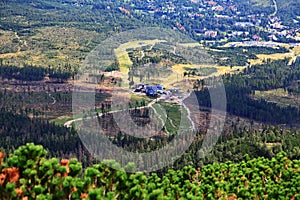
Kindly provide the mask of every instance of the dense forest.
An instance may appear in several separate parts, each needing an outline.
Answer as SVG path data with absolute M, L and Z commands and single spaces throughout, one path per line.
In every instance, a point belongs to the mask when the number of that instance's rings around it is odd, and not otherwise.
M 256 100 L 252 98 L 255 90 L 263 91 L 273 89 L 283 88 L 287 91 L 300 77 L 299 65 L 296 63 L 289 65 L 289 59 L 283 59 L 285 60 L 270 61 L 266 61 L 266 63 L 247 67 L 242 73 L 231 75 L 224 75 L 223 77 L 227 98 L 227 111 L 235 115 L 241 116 L 260 121 L 281 124 L 290 124 L 297 123 L 300 117 L 299 108 L 291 105 L 286 107 L 282 107 L 273 102 L 268 102 L 264 99 Z M 210 97 L 208 88 L 204 88 L 204 90 L 196 91 L 200 105 L 210 107 Z M 207 82 L 212 82 L 208 78 Z M 214 91 L 214 88 L 210 89 Z M 295 91 L 294 89 L 289 91 Z
M 255 129 L 251 127 L 241 127 L 238 122 L 229 125 L 222 135 L 211 153 L 202 159 L 200 151 L 205 134 L 204 130 L 199 132 L 190 147 L 173 165 L 161 170 L 159 173 L 164 174 L 168 168 L 180 169 L 186 165 L 190 165 L 194 167 L 198 167 L 207 164 L 218 162 L 232 161 L 237 162 L 241 161 L 244 154 L 248 153 L 251 158 L 256 158 L 260 156 L 271 158 L 277 153 L 284 150 L 290 158 L 296 159 L 300 159 L 300 150 L 298 146 L 300 139 L 300 132 L 292 129 L 266 126 L 260 130 Z M 36 118 L 32 119 L 24 116 L 7 112 L 1 111 L 1 121 L 0 119 L 1 135 L 0 145 L 7 152 L 11 152 L 20 146 L 30 142 L 43 145 L 49 151 L 51 156 L 68 158 L 75 157 L 81 161 L 85 167 L 90 165 L 96 161 L 88 152 L 83 145 L 75 129 L 68 129 L 64 127 L 50 123 L 48 121 Z M 110 139 L 112 143 L 123 148 L 128 151 L 133 152 L 150 152 L 162 147 L 172 141 L 175 135 L 171 135 L 162 137 L 158 137 L 154 140 L 139 139 L 132 136 L 127 135 L 120 132 Z
M 0 178 L 0 199 L 92 199 L 203 199 L 235 199 L 239 198 L 244 199 L 296 199 L 300 197 L 299 189 L 299 160 L 290 160 L 283 151 L 271 159 L 262 158 L 250 159 L 247 154 L 243 157 L 241 162 L 235 164 L 231 162 L 227 162 L 218 164 L 212 164 L 196 168 L 186 166 L 179 170 L 168 170 L 164 177 L 159 177 L 156 173 L 146 174 L 142 172 L 132 173 L 126 173 L 124 170 L 136 167 L 130 162 L 125 168 L 121 168 L 116 162 L 108 160 L 101 164 L 97 164 L 82 171 L 81 163 L 74 158 L 69 160 L 65 159 L 59 160 L 55 158 L 46 158 L 47 152 L 42 146 L 36 146 L 33 144 L 27 144 L 20 147 L 6 158 L 2 152 L 0 155 L 1 163 L 0 167 L 1 171 Z M 113 169 L 106 166 L 113 166 Z
M 28 142 L 34 142 L 42 145 L 49 150 L 51 156 L 60 157 L 76 157 L 82 162 L 85 167 L 96 161 L 87 152 L 84 148 L 75 130 L 56 125 L 41 117 L 46 109 L 40 110 L 28 107 L 24 109 L 22 99 L 26 99 L 34 94 L 30 88 L 26 88 L 22 93 L 12 93 L 6 90 L 0 93 L 0 98 L 5 102 L 10 101 L 9 105 L 3 103 L 1 111 L 1 136 L 3 139 L 0 146 L 10 151 Z M 288 66 L 288 59 L 274 61 L 266 61 L 266 63 L 249 67 L 239 74 L 223 76 L 227 97 L 228 104 L 227 108 L 229 113 L 259 121 L 277 124 L 289 124 L 296 123 L 299 116 L 299 109 L 292 106 L 286 107 L 282 107 L 264 100 L 254 100 L 251 96 L 254 90 L 266 90 L 280 88 L 284 87 L 289 88 L 289 86 L 299 79 L 299 66 L 297 62 Z M 299 148 L 296 147 L 299 142 L 299 133 L 295 130 L 284 128 L 274 128 L 266 126 L 263 130 L 256 130 L 251 127 L 247 128 L 239 128 L 237 122 L 232 124 L 225 130 L 216 146 L 210 155 L 206 156 L 204 159 L 200 159 L 201 152 L 199 152 L 205 133 L 200 131 L 197 137 L 187 152 L 171 166 L 161 170 L 159 173 L 164 174 L 168 168 L 180 169 L 188 164 L 196 167 L 215 162 L 233 161 L 238 163 L 242 159 L 244 154 L 249 153 L 251 158 L 256 158 L 260 156 L 271 158 L 282 149 L 287 153 L 289 157 L 299 159 Z M 174 136 L 163 137 L 159 137 L 152 141 L 143 140 L 118 133 L 111 139 L 113 143 L 130 151 L 137 151 L 137 149 L 144 151 L 152 151 L 170 142 Z M 214 88 L 203 87 L 202 90 L 196 91 L 201 106 L 210 107 L 209 90 Z M 67 90 L 64 92 L 55 92 L 56 88 L 52 89 L 52 93 L 58 101 L 62 101 L 66 104 L 70 104 L 70 96 Z M 209 79 L 202 82 L 204 86 L 214 79 Z M 104 98 L 103 94 L 98 94 L 100 103 Z M 28 67 L 29 70 L 35 67 Z M 66 143 L 70 144 L 68 146 L 64 145 Z
M 99 2 L 93 1 L 79 1 L 75 2 L 71 0 L 62 1 L 58 0 L 53 1 L 39 0 L 32 4 L 32 2 L 28 0 L 23 1 L 17 0 L 11 1 L 1 1 L 1 17 L 16 16 L 20 15 L 32 23 L 24 25 L 22 21 L 18 21 L 16 17 L 7 18 L 1 21 L 1 28 L 8 30 L 20 31 L 21 33 L 28 34 L 34 34 L 31 31 L 38 27 L 51 26 L 73 27 L 74 25 L 79 28 L 98 31 L 107 34 L 111 33 L 114 29 L 123 30 L 122 23 L 126 28 L 134 27 L 140 23 L 137 20 L 123 16 L 115 9 L 111 9 L 107 8 L 113 4 L 109 1 L 103 1 Z M 83 11 L 81 8 L 83 5 L 87 8 Z M 93 25 L 98 23 L 98 29 Z M 55 14 L 56 12 L 60 12 L 60 14 Z
M 50 68 L 46 69 L 42 67 L 38 67 L 34 66 L 26 65 L 21 68 L 21 67 L 12 66 L 4 65 L 0 65 L 0 75 L 3 79 L 7 79 L 9 80 L 14 79 L 24 81 L 41 81 L 45 79 L 45 77 L 48 77 L 53 80 L 60 82 L 65 82 L 74 76 L 76 72 L 71 70 L 71 67 L 66 66 L 62 68 L 60 67 L 53 69 Z

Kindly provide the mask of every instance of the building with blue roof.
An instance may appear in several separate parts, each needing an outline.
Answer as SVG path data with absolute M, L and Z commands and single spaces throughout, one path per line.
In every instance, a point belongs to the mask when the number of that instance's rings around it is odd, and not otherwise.
M 157 86 L 152 86 L 148 85 L 147 87 L 146 85 L 146 94 L 149 96 L 156 96 L 157 94 L 157 89 L 158 91 Z
M 153 85 L 155 86 L 151 85 L 153 86 L 150 85 L 146 85 L 146 91 L 145 89 L 146 95 L 154 97 L 155 96 L 159 93 L 157 92 L 163 91 L 163 85 L 159 85 L 161 84 L 157 85 Z

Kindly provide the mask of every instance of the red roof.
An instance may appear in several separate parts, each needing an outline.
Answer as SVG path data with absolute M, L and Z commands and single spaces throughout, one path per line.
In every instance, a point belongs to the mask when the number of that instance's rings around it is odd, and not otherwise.
M 234 10 L 238 9 L 233 5 L 229 6 L 230 9 Z
M 201 14 L 196 13 L 195 16 L 200 17 L 205 17 L 203 16 L 205 15 Z
M 213 1 L 208 1 L 207 4 L 212 5 L 216 5 L 217 3 Z
M 225 9 L 223 7 L 219 6 L 214 9 L 217 11 L 223 11 Z
M 255 36 L 254 34 L 253 39 L 258 40 L 262 39 L 261 38 L 260 36 L 256 35 Z
M 120 11 L 121 11 L 128 15 L 130 15 L 131 14 L 129 10 L 126 9 L 121 7 L 120 9 L 119 7 Z

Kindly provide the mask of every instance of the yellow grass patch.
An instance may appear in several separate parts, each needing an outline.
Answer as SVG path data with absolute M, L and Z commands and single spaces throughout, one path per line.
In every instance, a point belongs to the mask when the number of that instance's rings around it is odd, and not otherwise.
M 297 55 L 300 55 L 300 47 L 294 47 L 292 51 Z
M 118 60 L 120 67 L 120 72 L 125 73 L 127 74 L 129 70 L 129 69 L 133 63 L 132 62 L 129 57 L 128 54 L 125 54 L 123 55 L 119 57 L 118 56 Z
M 186 67 L 187 68 L 194 68 L 194 66 L 189 64 L 183 65 L 185 64 L 177 64 L 172 67 L 173 72 L 181 75 L 184 73 Z
M 46 60 L 45 59 L 44 55 L 40 54 L 41 55 L 33 55 L 29 57 L 31 58 L 27 61 L 28 63 L 26 64 L 29 64 L 29 62 L 36 63 L 42 60 Z
M 236 45 L 236 47 L 243 46 L 241 42 L 231 42 L 227 43 L 220 47 L 229 47 L 233 45 Z
M 245 69 L 247 67 L 241 66 L 236 66 L 232 67 L 232 68 L 231 70 L 230 66 L 218 66 L 216 67 L 218 70 L 218 72 L 211 75 L 212 76 L 218 76 L 226 74 L 233 74 L 237 72 L 235 71 L 241 71 Z
M 195 65 L 191 65 L 177 64 L 172 67 L 173 73 L 166 79 L 163 82 L 166 88 L 170 88 L 174 87 L 177 83 L 184 84 L 182 83 L 186 83 L 188 84 L 184 85 L 184 88 L 189 88 L 190 90 L 192 86 L 190 82 L 196 80 L 200 78 L 207 78 L 213 76 L 218 76 L 226 74 L 231 74 L 236 73 L 238 70 L 241 71 L 246 68 L 242 66 L 234 66 L 232 69 L 228 66 L 217 66 L 213 65 L 209 66 Z M 204 68 L 207 67 L 213 67 L 217 68 L 218 71 L 215 73 L 210 74 L 212 75 L 207 76 L 203 76 L 201 77 L 197 76 L 183 77 L 183 74 L 185 70 L 185 68 L 194 68 L 198 69 L 200 68 Z M 182 84 L 181 87 L 183 86 Z
M 0 42 L 1 48 L 5 47 L 3 46 L 9 44 L 12 42 L 12 39 L 16 38 L 15 35 L 15 33 L 11 31 L 6 31 L 0 30 Z
M 203 47 L 203 45 L 198 43 L 181 43 L 178 45 L 182 46 L 187 47 Z
M 263 61 L 259 59 L 250 59 L 247 61 L 249 61 L 251 65 L 258 65 L 263 63 Z
M 161 83 L 165 86 L 164 87 L 168 89 L 173 88 L 175 83 L 177 82 L 181 82 L 183 79 L 183 75 L 178 74 L 176 73 L 172 73 L 167 79 L 163 79 L 165 80 Z
M 294 56 L 294 54 L 292 53 L 286 53 L 282 54 L 278 53 L 279 54 L 269 54 L 271 55 L 263 54 L 257 54 L 258 59 L 249 59 L 249 61 L 251 64 L 252 65 L 263 64 L 265 60 L 270 59 L 271 61 L 284 59 L 287 58 L 293 58 Z
M 123 83 L 122 84 L 123 87 L 127 87 L 129 86 L 128 75 L 129 69 L 132 65 L 133 64 L 128 54 L 127 49 L 132 48 L 136 48 L 150 45 L 154 45 L 157 43 L 164 42 L 164 40 L 159 40 L 155 39 L 157 40 L 140 40 L 132 41 L 122 44 L 116 49 L 114 51 L 119 63 L 120 67 L 120 71 L 122 74 Z M 134 81 L 135 83 L 139 82 L 139 79 L 135 77 L 134 76 Z
M 184 87 L 185 89 L 186 87 L 191 89 L 192 86 L 190 81 L 194 81 L 200 78 L 206 78 L 214 76 L 218 76 L 226 74 L 232 74 L 238 72 L 236 71 L 241 71 L 245 69 L 245 67 L 241 66 L 235 66 L 231 68 L 228 66 L 220 66 L 210 65 L 212 66 L 189 65 L 177 64 L 173 66 L 173 71 L 174 73 L 168 77 L 167 81 L 164 83 L 166 86 L 167 87 L 173 87 L 178 83 L 180 82 L 180 84 L 187 83 Z M 194 68 L 198 69 L 200 68 L 204 68 L 207 67 L 213 67 L 217 68 L 218 71 L 207 76 L 200 76 L 202 77 L 197 76 L 183 77 L 184 69 L 185 68 Z M 181 87 L 183 86 L 182 84 Z
M 66 64 L 77 65 L 81 64 L 79 58 L 85 57 L 89 50 L 94 47 L 94 42 L 100 39 L 99 34 L 93 31 L 89 31 L 73 28 L 51 27 L 46 27 L 33 30 L 35 34 L 31 36 L 19 36 L 15 33 L 11 31 L 2 31 L 0 38 L 0 47 L 9 51 L 2 54 L 0 54 L 0 58 L 4 58 L 4 62 L 9 61 L 20 65 L 21 67 L 23 63 L 30 63 L 37 66 L 44 66 L 53 65 L 53 67 Z
M 262 97 L 266 95 L 270 95 L 270 94 L 282 97 L 286 97 L 289 96 L 288 92 L 281 88 L 272 90 L 264 91 L 255 91 L 255 95 L 261 96 Z
M 268 55 L 264 54 L 259 54 L 256 56 L 260 59 L 266 59 L 268 58 L 272 60 L 278 60 L 286 58 L 290 58 L 294 56 L 292 53 L 286 53 L 282 54 L 278 53 L 279 54 L 272 54 Z
M 14 53 L 10 53 L 0 54 L 0 58 L 5 58 L 3 59 L 8 58 L 14 58 L 15 57 L 22 56 L 26 53 L 24 52 L 18 52 Z
M 300 104 L 300 103 L 297 96 L 289 95 L 287 91 L 284 91 L 283 87 L 278 89 L 271 90 L 265 91 L 255 91 L 255 95 L 253 95 L 257 98 L 261 98 L 266 100 L 267 101 L 273 102 L 278 104 L 282 106 L 299 106 Z
M 141 47 L 149 45 L 155 45 L 157 43 L 165 42 L 164 40 L 160 40 L 156 39 L 157 40 L 140 40 L 132 41 L 122 44 L 114 51 L 117 57 L 121 57 L 122 55 L 127 54 L 127 53 L 126 49 L 133 48 Z

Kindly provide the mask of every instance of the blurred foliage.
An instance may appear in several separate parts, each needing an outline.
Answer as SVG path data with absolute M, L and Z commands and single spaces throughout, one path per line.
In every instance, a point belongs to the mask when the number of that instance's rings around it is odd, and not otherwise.
M 55 158 L 46 159 L 47 151 L 41 146 L 30 143 L 20 147 L 5 160 L 3 152 L 0 156 L 1 161 L 0 188 L 0 199 L 7 199 L 106 199 L 222 199 L 296 199 L 300 197 L 300 188 L 299 184 L 300 178 L 300 160 L 289 160 L 284 152 L 280 152 L 272 159 L 259 158 L 251 160 L 248 155 L 244 155 L 243 160 L 239 163 L 234 164 L 230 162 L 218 164 L 210 164 L 197 169 L 187 166 L 178 171 L 170 170 L 161 178 L 155 173 L 148 174 L 140 172 L 134 173 L 126 173 L 124 169 L 120 168 L 119 164 L 113 161 L 106 161 L 88 168 L 83 171 L 81 164 L 75 159 L 66 160 L 66 159 L 59 160 Z M 128 167 L 134 167 L 129 162 Z M 113 168 L 106 167 L 113 166 Z

